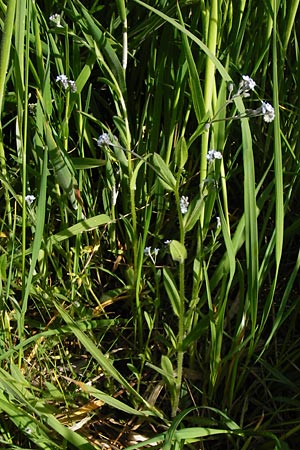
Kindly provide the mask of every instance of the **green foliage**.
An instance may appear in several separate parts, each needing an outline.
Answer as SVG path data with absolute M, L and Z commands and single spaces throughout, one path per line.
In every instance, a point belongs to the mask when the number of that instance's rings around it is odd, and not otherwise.
M 123 448 L 162 448 L 293 449 L 299 444 L 299 288 L 298 281 L 300 264 L 298 203 L 299 193 L 299 110 L 298 1 L 165 1 L 145 2 L 141 0 L 109 2 L 104 1 L 0 1 L 1 54 L 0 59 L 0 193 L 1 197 L 0 246 L 0 445 L 4 448 L 82 449 Z M 252 91 L 241 76 L 250 75 L 257 83 Z M 275 117 L 267 116 L 263 101 L 273 105 Z

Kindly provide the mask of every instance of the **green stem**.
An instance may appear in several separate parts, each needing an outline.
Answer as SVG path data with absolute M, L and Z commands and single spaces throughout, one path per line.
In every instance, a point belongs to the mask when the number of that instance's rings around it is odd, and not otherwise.
M 212 103 L 213 91 L 215 83 L 215 65 L 211 58 L 207 56 L 205 74 L 204 97 L 205 112 L 210 116 L 212 115 Z M 209 21 L 208 40 L 208 47 L 211 53 L 215 56 L 216 52 L 218 25 L 218 0 L 212 0 L 211 4 L 206 14 L 210 17 Z M 206 155 L 208 151 L 209 141 L 209 132 L 202 133 L 200 171 L 200 189 L 202 186 L 207 174 L 207 164 Z M 204 222 L 204 207 L 200 220 L 202 226 Z
M 175 417 L 178 410 L 181 393 L 182 380 L 183 372 L 183 360 L 184 354 L 183 347 L 183 343 L 185 331 L 185 286 L 184 282 L 185 278 L 185 265 L 184 261 L 179 261 L 179 294 L 180 300 L 179 309 L 178 328 L 177 351 L 177 372 L 175 388 L 175 396 L 172 408 L 172 416 Z M 180 238 L 180 243 L 184 246 L 185 235 L 183 223 L 183 217 L 180 208 L 180 198 L 179 193 L 177 188 L 175 192 L 175 197 L 177 206 L 179 222 Z M 179 182 L 180 176 L 178 176 L 177 183 Z
M 9 60 L 10 56 L 10 52 L 12 40 L 12 35 L 14 27 L 15 12 L 16 6 L 16 0 L 12 0 L 8 2 L 1 44 L 0 69 L 0 114 L 2 115 L 3 106 L 4 102 L 4 93 L 6 82 L 6 78 L 8 67 Z M 3 178 L 7 178 L 7 173 L 6 160 L 3 142 L 2 122 L 0 119 L 0 165 L 1 171 Z M 11 227 L 12 221 L 12 216 L 10 204 L 10 200 L 9 193 L 5 187 L 5 195 L 6 211 L 8 218 L 8 222 Z
M 23 204 L 22 213 L 22 281 L 23 293 L 24 295 L 26 282 L 25 277 L 25 271 L 26 239 L 26 218 L 27 214 L 25 197 L 27 194 L 27 150 L 28 128 L 28 109 L 29 87 L 29 54 L 30 42 L 29 31 L 30 27 L 31 11 L 30 2 L 28 2 L 27 10 L 26 25 L 26 37 L 25 58 L 24 81 L 24 115 L 20 110 L 19 118 L 20 128 L 23 121 L 22 157 L 22 200 Z M 23 99 L 20 99 L 20 105 L 23 109 Z M 20 47 L 19 55 L 22 51 Z

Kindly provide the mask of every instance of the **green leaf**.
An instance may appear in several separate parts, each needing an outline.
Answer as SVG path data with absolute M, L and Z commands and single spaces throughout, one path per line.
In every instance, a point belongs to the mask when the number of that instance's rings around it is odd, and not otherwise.
M 180 297 L 178 291 L 178 289 L 172 275 L 171 271 L 166 267 L 165 266 L 163 270 L 164 280 L 164 286 L 167 292 L 169 300 L 170 300 L 174 314 L 178 317 L 179 317 L 180 306 Z
M 183 220 L 183 225 L 185 233 L 192 230 L 195 225 L 198 221 L 200 217 L 203 206 L 203 198 L 199 198 L 201 199 L 194 199 L 191 203 L 186 214 L 184 215 Z
M 96 168 L 103 166 L 106 164 L 106 161 L 101 159 L 91 158 L 83 157 L 85 158 L 72 158 L 72 162 L 75 168 L 80 170 Z
M 67 154 L 59 147 L 55 140 L 51 129 L 49 123 L 45 122 L 44 125 L 46 141 L 49 152 L 49 158 L 54 169 L 55 175 L 58 183 L 68 196 L 73 208 L 76 209 L 78 208 L 77 202 L 75 194 L 75 187 L 77 183 L 75 179 L 75 171 L 72 165 L 71 160 Z
M 180 262 L 182 263 L 187 257 L 187 252 L 185 247 L 183 244 L 176 240 L 172 240 L 170 244 L 170 252 L 172 257 L 174 261 Z
M 169 190 L 174 191 L 176 186 L 176 180 L 171 171 L 168 167 L 167 165 L 160 155 L 156 153 L 154 153 L 153 158 L 153 165 L 157 171 L 159 175 L 159 178 L 162 183 L 167 190 Z
M 189 73 L 190 85 L 192 96 L 192 100 L 194 105 L 194 109 L 198 122 L 201 123 L 205 114 L 205 104 L 202 90 L 199 77 L 199 70 L 194 59 L 193 54 L 191 48 L 191 43 L 188 39 L 186 33 L 182 32 L 182 37 L 183 49 L 185 53 L 188 66 Z M 178 4 L 177 7 L 180 22 L 182 27 L 185 28 L 185 26 Z
M 161 367 L 164 373 L 163 377 L 169 388 L 171 395 L 175 395 L 175 388 L 176 382 L 174 374 L 174 369 L 172 364 L 170 360 L 167 355 L 162 355 L 161 360 Z
M 178 141 L 175 148 L 175 162 L 177 167 L 182 170 L 184 167 L 188 157 L 188 150 L 185 138 L 182 136 Z
M 54 235 L 49 238 L 48 243 L 57 243 L 82 233 L 93 229 L 112 221 L 110 217 L 104 214 L 100 214 L 91 218 L 81 221 L 76 224 L 61 231 Z
M 170 450 L 175 447 L 173 445 L 174 435 L 176 431 L 180 424 L 187 415 L 192 411 L 198 408 L 196 407 L 192 407 L 186 410 L 185 410 L 180 413 L 175 417 L 165 435 L 164 443 L 162 449 L 163 450 Z

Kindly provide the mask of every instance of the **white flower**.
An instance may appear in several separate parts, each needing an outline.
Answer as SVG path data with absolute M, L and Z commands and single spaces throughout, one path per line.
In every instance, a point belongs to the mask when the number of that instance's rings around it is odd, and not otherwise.
M 25 200 L 28 206 L 30 206 L 36 199 L 37 198 L 33 195 L 29 195 L 31 194 L 25 196 Z
M 163 242 L 165 243 L 163 244 L 167 245 L 170 245 L 172 241 L 173 240 L 167 240 Z
M 247 116 L 250 117 L 258 116 L 263 115 L 263 120 L 268 123 L 272 122 L 275 118 L 275 114 L 273 106 L 267 102 L 261 101 L 261 106 L 258 108 L 254 110 L 250 109 L 246 111 Z
M 97 141 L 97 145 L 99 146 L 106 145 L 111 145 L 112 143 L 111 141 L 108 133 L 103 133 L 98 137 Z
M 54 14 L 50 16 L 49 19 L 52 24 L 57 27 L 63 28 L 60 21 L 61 21 L 61 16 L 58 14 Z
M 256 83 L 252 78 L 247 75 L 243 75 L 242 78 L 244 86 L 244 91 L 253 90 L 255 89 Z
M 60 82 L 65 90 L 67 90 L 70 86 L 71 91 L 75 93 L 77 90 L 76 82 L 73 80 L 69 80 L 67 76 L 65 74 L 61 74 L 56 77 L 56 82 Z
M 77 90 L 76 82 L 72 80 L 68 80 L 68 83 L 72 92 L 75 93 Z
M 189 202 L 189 201 L 187 196 L 182 196 L 180 199 L 180 209 L 182 214 L 186 214 L 188 210 Z
M 221 221 L 219 216 L 216 217 L 217 224 L 217 228 L 220 228 L 221 226 Z
M 65 74 L 61 74 L 56 77 L 56 82 L 60 82 L 64 88 L 65 89 L 67 89 L 69 87 L 68 80 L 67 76 Z
M 150 256 L 151 254 L 151 246 L 147 247 L 145 247 L 144 252 L 144 253 L 146 256 Z
M 241 96 L 245 97 L 249 97 L 249 91 L 254 89 L 256 85 L 255 81 L 250 77 L 247 75 L 243 75 L 242 78 L 241 82 L 239 83 L 239 87 L 237 92 L 236 95 L 237 96 L 241 95 Z
M 148 258 L 149 256 L 151 260 L 154 265 L 156 264 L 156 259 L 158 254 L 160 250 L 159 248 L 154 248 L 153 252 L 150 245 L 150 247 L 145 247 L 144 252 L 144 253 Z
M 210 150 L 209 150 L 206 156 L 206 159 L 210 162 L 216 159 L 222 159 L 222 153 L 218 151 L 212 149 Z
M 36 111 L 37 105 L 37 103 L 28 103 L 29 114 L 30 113 L 32 115 L 34 115 Z
M 274 109 L 271 104 L 270 104 L 263 101 L 261 103 L 261 112 L 263 115 L 263 119 L 264 121 L 269 123 L 273 121 L 275 117 L 275 114 Z

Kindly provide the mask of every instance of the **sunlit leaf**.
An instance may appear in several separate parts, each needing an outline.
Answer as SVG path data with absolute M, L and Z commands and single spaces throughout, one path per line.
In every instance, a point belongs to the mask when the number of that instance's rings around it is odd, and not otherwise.
M 172 240 L 170 244 L 170 252 L 172 257 L 174 261 L 181 262 L 182 264 L 187 257 L 187 251 L 184 245 L 178 241 L 176 240 Z

